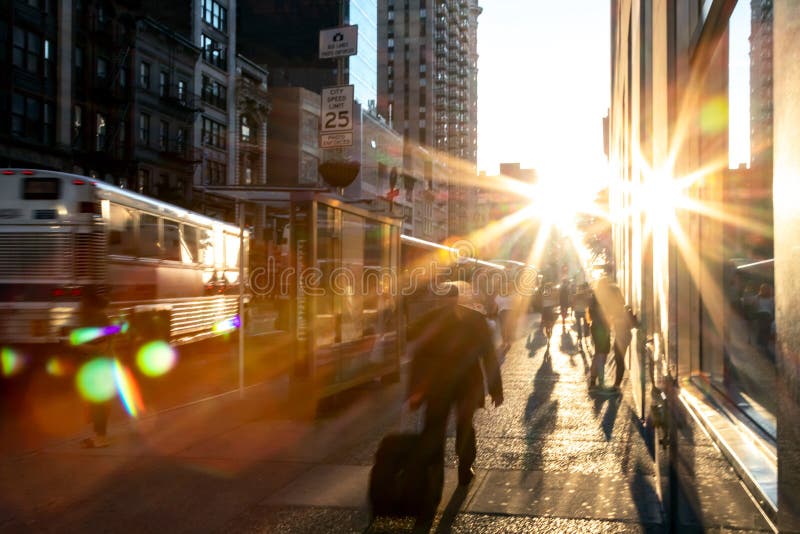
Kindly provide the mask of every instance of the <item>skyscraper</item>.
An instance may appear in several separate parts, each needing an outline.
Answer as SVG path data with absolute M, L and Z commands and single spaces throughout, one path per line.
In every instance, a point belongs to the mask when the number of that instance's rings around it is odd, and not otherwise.
M 474 178 L 477 155 L 477 22 L 481 10 L 477 0 L 379 0 L 379 61 L 378 112 L 389 119 L 391 123 L 407 140 L 432 150 L 433 158 L 446 164 L 432 167 L 444 170 L 445 176 L 435 177 L 449 182 L 447 223 L 449 235 L 464 233 L 468 230 L 466 215 L 470 201 L 475 199 L 474 188 L 465 186 L 463 177 Z M 431 177 L 425 177 L 427 183 Z

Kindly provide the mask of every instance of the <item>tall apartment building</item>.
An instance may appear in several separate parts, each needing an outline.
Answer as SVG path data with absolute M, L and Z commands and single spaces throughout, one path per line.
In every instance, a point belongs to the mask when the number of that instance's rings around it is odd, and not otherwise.
M 475 189 L 462 184 L 474 177 L 477 157 L 477 23 L 481 9 L 476 0 L 380 0 L 378 113 L 386 117 L 407 141 L 431 149 L 434 159 L 445 162 L 430 167 L 444 169 L 443 175 L 423 177 L 424 181 L 434 185 L 431 202 L 440 197 L 439 188 L 447 188 L 448 205 L 442 219 L 433 222 L 446 235 L 467 233 L 469 229 L 467 215 L 477 196 Z
M 193 0 L 189 2 L 159 2 L 155 0 L 145 0 L 145 10 L 159 21 L 186 36 L 191 43 L 200 48 L 200 59 L 194 71 L 193 91 L 200 96 L 203 109 L 195 123 L 192 134 L 193 144 L 201 149 L 199 155 L 199 164 L 195 166 L 193 181 L 195 186 L 221 186 L 238 184 L 237 163 L 235 149 L 238 130 L 236 107 L 237 103 L 236 92 L 236 0 Z

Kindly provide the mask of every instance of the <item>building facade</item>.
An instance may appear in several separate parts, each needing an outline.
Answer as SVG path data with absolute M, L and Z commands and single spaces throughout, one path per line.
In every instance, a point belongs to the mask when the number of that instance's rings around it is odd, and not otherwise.
M 60 147 L 55 149 L 57 134 L 55 129 L 56 115 L 69 114 L 69 105 L 58 108 L 61 93 L 70 91 L 69 83 L 62 86 L 58 83 L 60 73 L 55 54 L 62 49 L 59 42 L 57 11 L 46 11 L 24 2 L 12 2 L 0 15 L 1 39 L 0 65 L 7 74 L 0 83 L 0 106 L 2 106 L 0 136 L 3 165 L 20 165 L 27 166 L 41 161 L 45 166 L 58 167 L 68 164 L 70 141 L 68 135 L 58 136 Z
M 271 91 L 272 111 L 268 125 L 267 164 L 270 170 L 268 185 L 282 187 L 316 187 L 321 184 L 318 170 L 322 155 L 319 143 L 320 98 L 318 94 L 300 87 L 274 87 Z
M 133 132 L 136 173 L 134 183 L 127 186 L 140 193 L 181 205 L 191 206 L 193 169 L 199 162 L 199 154 L 192 142 L 192 134 L 200 103 L 192 88 L 195 70 L 201 51 L 187 39 L 152 19 L 144 18 L 137 22 L 136 42 L 131 58 L 137 68 L 134 80 Z
M 800 532 L 798 429 L 800 388 L 798 354 L 796 290 L 800 274 L 795 252 L 800 236 L 795 195 L 800 157 L 795 147 L 800 137 L 798 50 L 800 6 L 789 0 L 738 2 L 723 0 L 665 2 L 616 0 L 611 2 L 612 39 L 612 99 L 609 117 L 609 156 L 616 176 L 609 188 L 610 213 L 623 215 L 613 218 L 614 276 L 640 319 L 631 356 L 631 385 L 641 417 L 651 416 L 664 447 L 655 447 L 666 510 L 677 509 L 669 497 L 677 494 L 686 473 L 673 470 L 674 465 L 687 465 L 712 452 L 691 449 L 686 430 L 658 417 L 665 397 L 678 419 L 693 420 L 714 440 L 724 460 L 705 476 L 718 492 L 728 492 L 729 502 L 750 503 L 781 532 Z M 734 505 L 725 519 L 746 526 L 748 511 Z M 757 237 L 762 245 L 756 248 L 751 242 Z
M 267 132 L 268 116 L 271 110 L 267 88 L 268 78 L 268 71 L 241 55 L 237 55 L 236 75 L 237 73 L 236 90 L 237 132 L 236 143 L 237 165 L 236 174 L 239 178 L 238 185 L 247 186 L 264 186 L 267 182 Z

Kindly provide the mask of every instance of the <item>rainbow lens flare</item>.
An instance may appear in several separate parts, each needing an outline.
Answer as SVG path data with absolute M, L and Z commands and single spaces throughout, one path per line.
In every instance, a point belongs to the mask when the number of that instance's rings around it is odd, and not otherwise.
M 70 332 L 69 341 L 72 346 L 76 346 L 93 341 L 102 337 L 119 333 L 123 330 L 123 325 L 108 325 L 110 326 L 98 327 L 88 327 L 76 328 Z
M 3 347 L 0 350 L 0 369 L 2 372 L 2 376 L 7 377 L 11 377 L 18 373 L 24 368 L 25 362 L 24 357 L 9 347 Z
M 116 389 L 114 369 L 114 359 L 100 357 L 90 360 L 81 366 L 76 375 L 76 386 L 82 397 L 91 402 L 99 403 L 107 401 L 114 397 L 116 393 Z
M 229 332 L 238 328 L 241 326 L 241 321 L 238 315 L 224 320 L 214 325 L 212 331 L 218 334 Z
M 117 360 L 114 360 L 114 368 L 113 366 L 115 384 L 120 398 L 125 409 L 130 416 L 136 418 L 144 412 L 144 406 L 139 388 L 131 371 Z
M 143 374 L 150 377 L 156 377 L 164 375 L 172 369 L 176 363 L 177 357 L 175 350 L 165 341 L 157 340 L 148 343 L 142 346 L 138 351 L 136 359 L 137 365 Z

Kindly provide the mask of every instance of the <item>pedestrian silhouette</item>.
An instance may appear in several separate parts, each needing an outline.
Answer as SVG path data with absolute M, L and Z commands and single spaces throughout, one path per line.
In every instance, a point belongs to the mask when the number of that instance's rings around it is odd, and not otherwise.
M 443 460 L 445 437 L 449 413 L 452 407 L 456 407 L 456 451 L 458 459 L 458 478 L 460 486 L 469 484 L 475 474 L 472 468 L 477 452 L 473 415 L 476 410 L 485 406 L 486 386 L 495 406 L 503 404 L 502 381 L 491 332 L 482 313 L 463 305 L 463 297 L 468 296 L 471 291 L 469 284 L 451 285 L 442 306 L 425 314 L 409 329 L 414 342 L 408 393 L 409 406 L 413 411 L 425 404 L 422 446 L 429 447 L 435 456 Z M 459 287 L 461 291 L 462 304 L 459 304 Z

